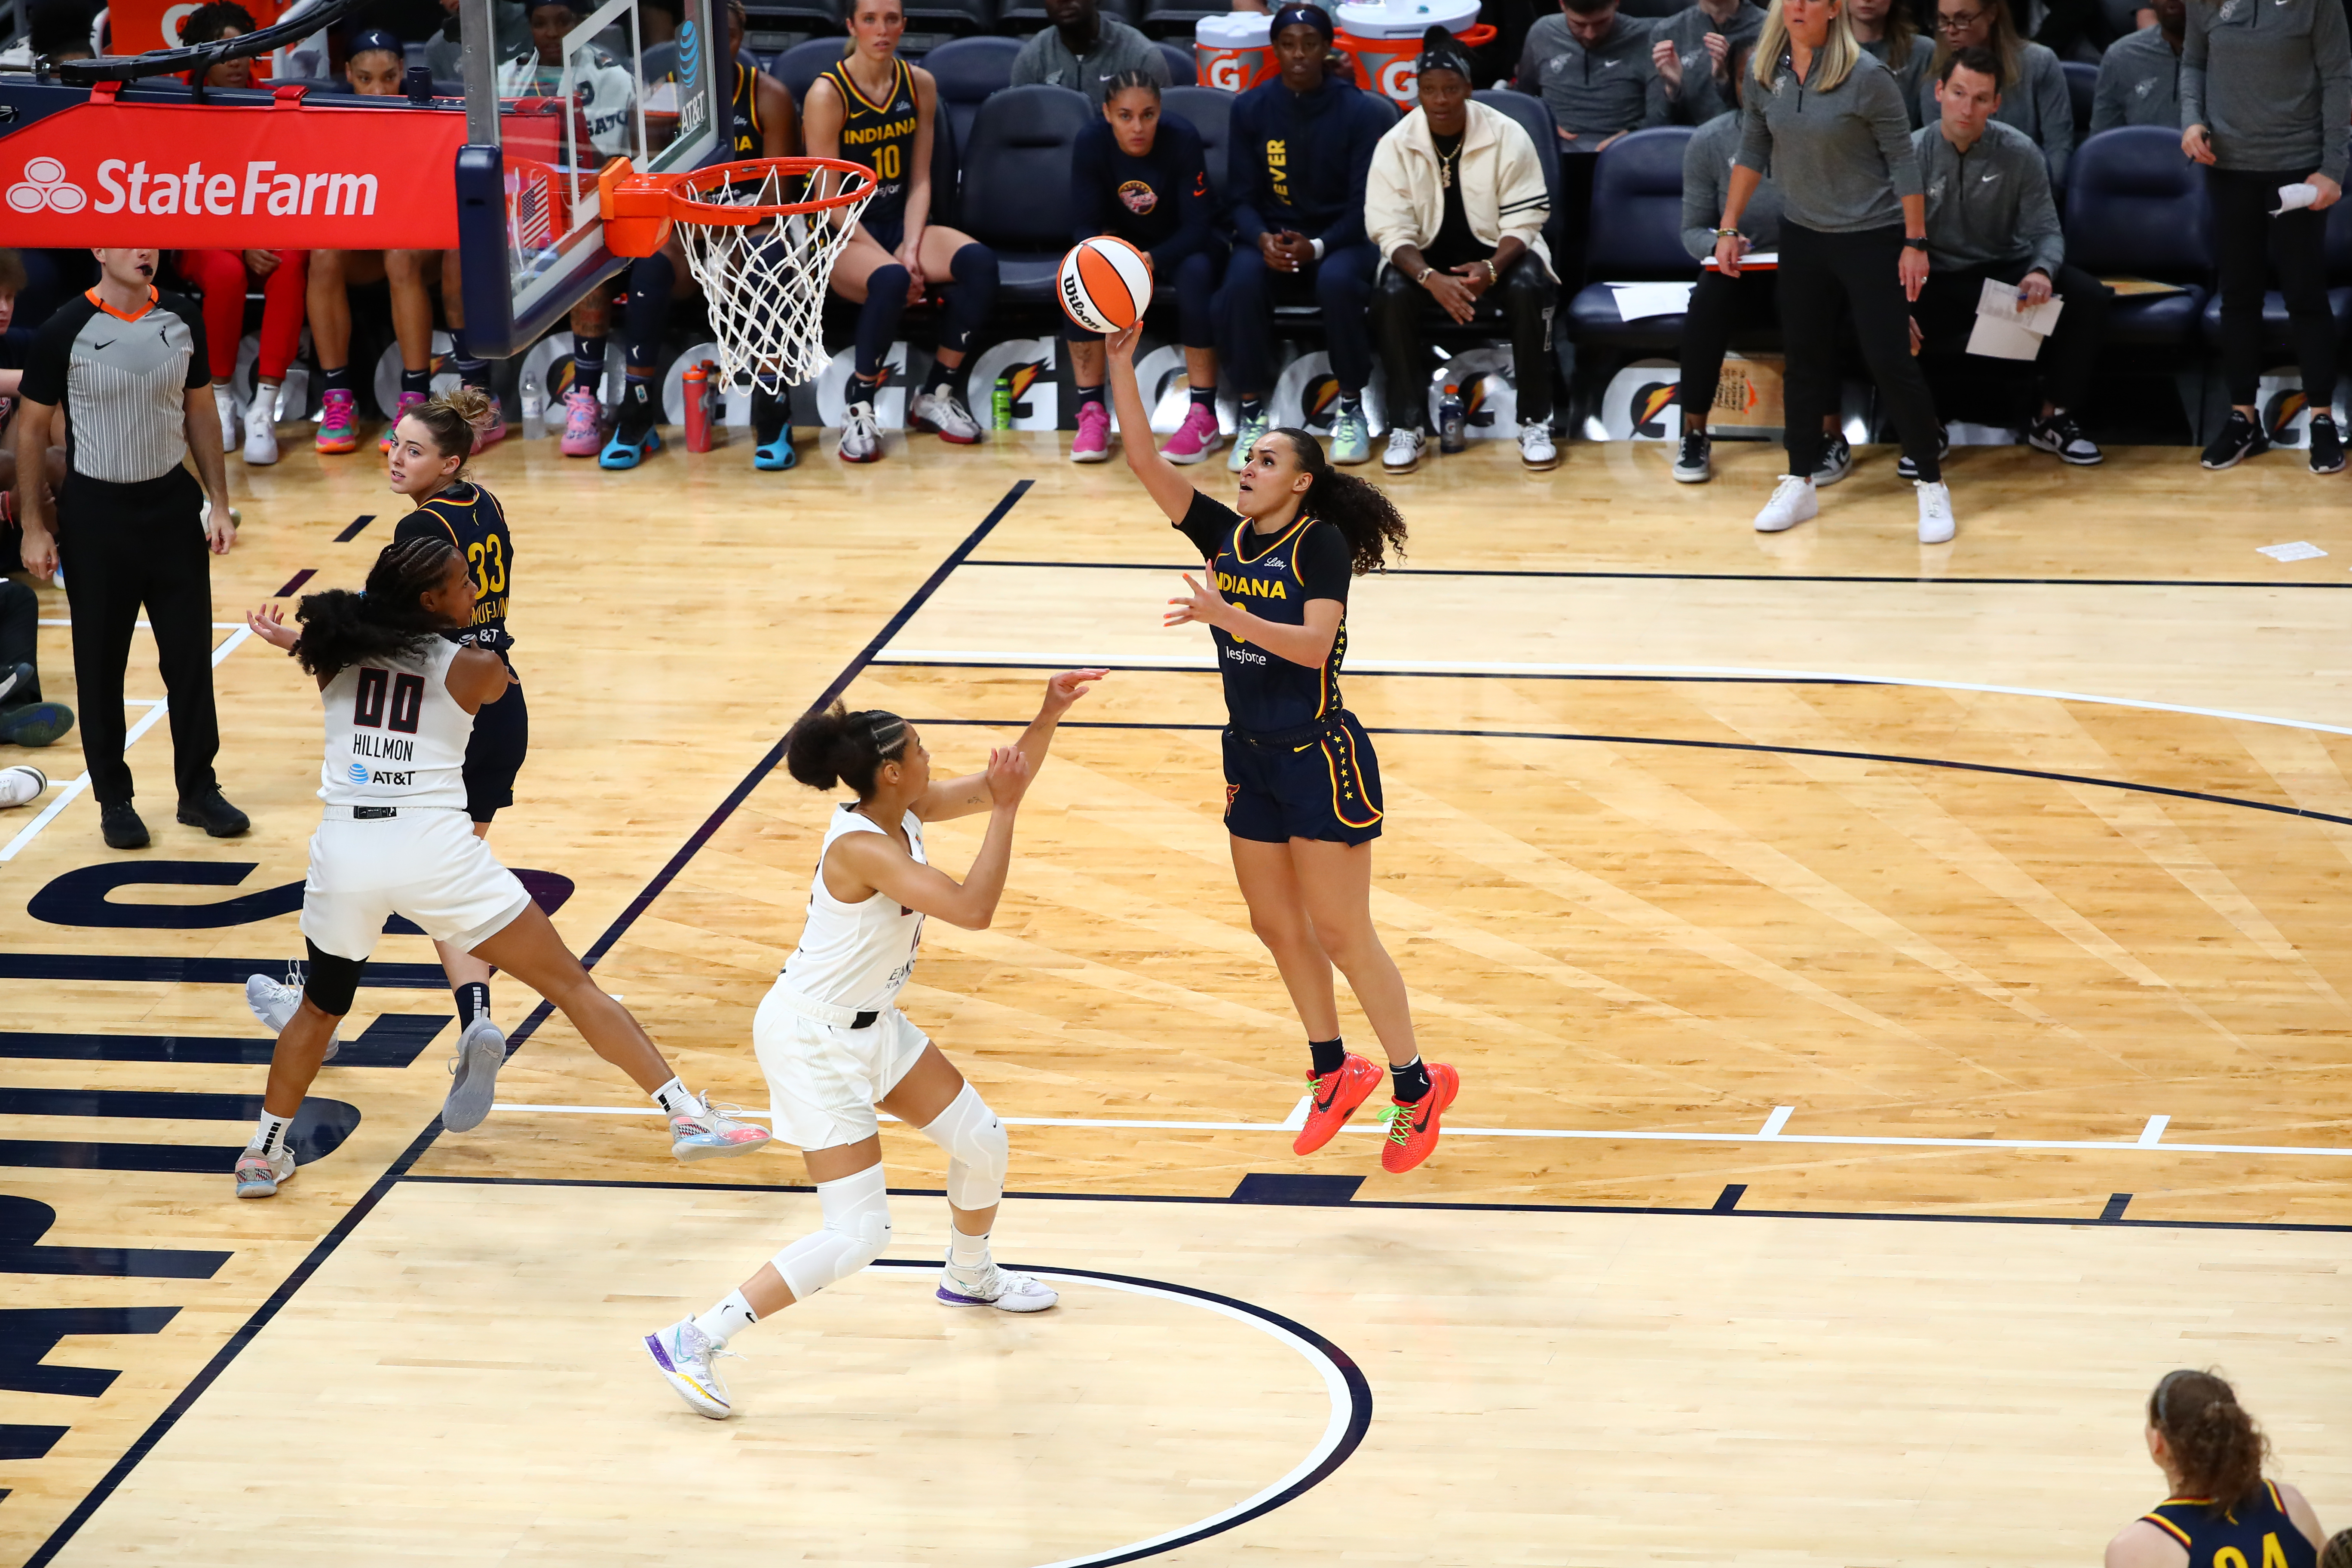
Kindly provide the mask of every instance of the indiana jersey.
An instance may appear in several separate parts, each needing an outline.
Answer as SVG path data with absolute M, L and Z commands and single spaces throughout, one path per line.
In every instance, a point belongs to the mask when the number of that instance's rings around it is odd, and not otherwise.
M 876 193 L 862 216 L 866 224 L 896 224 L 903 212 L 908 191 L 908 177 L 914 160 L 919 121 L 918 96 L 910 68 L 894 57 L 890 90 L 879 103 L 867 98 L 852 79 L 845 58 L 820 74 L 833 83 L 844 104 L 838 156 L 871 167 L 876 176 Z
M 467 802 L 462 772 L 475 719 L 448 694 L 445 677 L 460 648 L 446 641 L 435 641 L 413 660 L 349 667 L 338 674 L 321 691 L 325 730 L 325 750 L 320 798 L 331 805 L 361 806 L 440 807 L 463 811 Z
M 803 935 L 781 974 L 784 985 L 808 1000 L 856 1011 L 879 1011 L 889 1006 L 911 973 L 924 918 L 877 890 L 856 904 L 835 900 L 824 885 L 824 857 L 836 840 L 852 833 L 884 831 L 847 803 L 836 811 L 820 850 Z M 913 860 L 927 865 L 919 820 L 909 811 L 902 820 Z
M 731 107 L 731 145 L 729 155 L 735 160 L 755 159 L 764 155 L 764 141 L 759 113 L 756 90 L 758 73 L 738 60 L 735 65 L 734 86 Z
M 513 550 L 502 508 L 493 494 L 477 484 L 461 480 L 428 500 L 399 522 L 393 534 L 395 542 L 420 537 L 446 538 L 458 549 L 475 583 L 477 600 L 469 627 L 446 634 L 456 644 L 479 647 L 506 658 L 514 644 L 506 625 L 509 611 Z
M 1342 706 L 1338 678 L 1346 649 L 1345 605 L 1351 574 L 1352 552 L 1336 527 L 1302 515 L 1279 534 L 1260 534 L 1245 518 L 1204 495 L 1196 496 L 1185 518 L 1176 525 L 1208 561 L 1218 592 L 1264 620 L 1302 626 L 1309 599 L 1336 599 L 1341 605 L 1340 624 L 1321 667 L 1307 668 L 1251 645 L 1245 638 L 1221 628 L 1212 628 L 1231 721 L 1236 728 L 1258 733 L 1292 730 L 1336 715 Z
M 2237 1504 L 2223 1510 L 2208 1499 L 2170 1499 L 2142 1517 L 2179 1542 L 2188 1552 L 2189 1568 L 2315 1568 L 2319 1553 L 2289 1516 L 2274 1483 L 2265 1480 L 2259 1489 Z

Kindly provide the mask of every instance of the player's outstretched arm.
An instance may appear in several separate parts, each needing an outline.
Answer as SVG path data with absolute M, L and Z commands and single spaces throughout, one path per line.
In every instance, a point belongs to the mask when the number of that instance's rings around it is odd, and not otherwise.
M 1192 508 L 1196 493 L 1191 482 L 1158 451 L 1135 373 L 1133 355 L 1140 323 L 1106 339 L 1108 381 L 1127 464 L 1171 522 L 1181 522 Z
M 918 862 L 888 835 L 861 833 L 841 837 L 827 853 L 824 874 L 829 893 L 845 902 L 857 902 L 876 890 L 906 908 L 965 929 L 985 930 L 992 921 L 1008 873 L 1015 816 L 1029 779 L 1027 759 L 1018 747 L 994 748 L 985 777 L 993 812 L 980 852 L 961 884 L 939 868 Z M 850 886 L 837 885 L 836 871 Z
M 1049 679 L 1038 715 L 1024 731 L 1016 747 L 1025 757 L 1031 779 L 1040 771 L 1061 716 L 1108 670 L 1095 668 L 1066 671 Z M 913 808 L 919 819 L 928 822 L 968 816 L 993 804 L 986 773 L 981 773 L 933 784 Z

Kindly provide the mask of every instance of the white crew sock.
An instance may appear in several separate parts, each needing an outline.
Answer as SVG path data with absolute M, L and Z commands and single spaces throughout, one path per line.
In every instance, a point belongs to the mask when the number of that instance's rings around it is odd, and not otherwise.
M 739 1289 L 694 1321 L 698 1329 L 716 1346 L 725 1346 L 733 1335 L 755 1322 L 758 1318 Z
M 275 1116 L 265 1109 L 259 1115 L 257 1131 L 249 1147 L 272 1159 L 285 1152 L 287 1134 L 293 1118 Z
M 673 1116 L 693 1116 L 701 1114 L 704 1109 L 700 1100 L 684 1087 L 680 1079 L 675 1077 L 652 1092 L 652 1099 L 667 1114 Z
M 977 1273 L 985 1269 L 990 1264 L 989 1232 L 969 1237 L 950 1225 L 950 1265 L 961 1272 Z

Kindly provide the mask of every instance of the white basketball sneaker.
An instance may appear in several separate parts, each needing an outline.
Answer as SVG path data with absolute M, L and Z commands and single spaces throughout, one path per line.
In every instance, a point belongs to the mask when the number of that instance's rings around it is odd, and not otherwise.
M 1949 542 L 1955 536 L 1956 527 L 1948 486 L 1942 482 L 1916 481 L 1916 485 L 1918 507 L 1917 538 L 1921 543 L 1931 544 Z
M 976 1270 L 960 1269 L 950 1258 L 935 1295 L 940 1301 L 954 1307 L 992 1307 L 1003 1311 L 1024 1313 L 1042 1311 L 1056 1305 L 1059 1294 L 1033 1277 L 1000 1268 L 992 1259 Z
M 982 438 L 982 426 L 951 389 L 944 387 L 938 390 L 919 393 L 908 407 L 908 423 L 912 429 L 937 433 L 943 440 L 959 445 L 977 444 Z
M 276 1195 L 280 1186 L 290 1180 L 296 1170 L 296 1163 L 290 1151 L 282 1151 L 274 1160 L 263 1154 L 258 1148 L 248 1147 L 236 1162 L 234 1170 L 236 1196 L 240 1199 L 259 1199 Z
M 213 387 L 221 432 L 223 453 L 236 452 L 245 439 L 241 414 L 229 384 L 216 384 Z
M 15 807 L 30 804 L 47 790 L 48 780 L 41 771 L 28 765 L 17 764 L 0 769 L 0 807 Z
M 1815 481 L 1808 476 L 1782 475 L 1770 499 L 1755 517 L 1753 526 L 1759 532 L 1779 532 L 1818 515 L 1818 506 Z
M 735 1354 L 713 1343 L 689 1317 L 642 1339 L 646 1354 L 675 1393 L 695 1412 L 715 1421 L 726 1419 L 733 1414 L 731 1400 L 723 1381 L 711 1363 L 719 1356 Z
M 881 437 L 872 405 L 868 401 L 848 405 L 845 411 L 838 452 L 842 460 L 859 463 L 876 461 L 882 454 Z
M 298 1009 L 303 993 L 298 986 L 274 981 L 263 974 L 252 974 L 246 983 L 246 998 L 249 1008 L 274 1036 L 281 1034 Z M 341 1021 L 338 1020 L 321 1061 L 332 1061 L 338 1053 Z
M 1418 468 L 1427 438 L 1418 428 L 1401 425 L 1390 430 L 1381 460 L 1384 470 L 1391 473 L 1408 473 Z
M 275 429 L 276 387 L 261 386 L 247 407 L 244 420 L 243 459 L 249 466 L 269 466 L 278 461 L 279 449 Z
M 740 1112 L 740 1107 L 713 1105 L 706 1095 L 698 1098 L 698 1109 L 692 1113 L 670 1118 L 674 1154 L 682 1163 L 752 1152 L 771 1142 L 771 1131 L 743 1121 L 727 1112 Z

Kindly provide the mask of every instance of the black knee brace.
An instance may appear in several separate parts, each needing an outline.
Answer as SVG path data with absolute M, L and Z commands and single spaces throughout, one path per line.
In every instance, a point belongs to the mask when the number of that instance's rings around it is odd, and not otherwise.
M 308 942 L 309 970 L 303 994 L 311 1004 L 332 1018 L 340 1018 L 350 1013 L 365 964 L 364 961 L 354 961 L 321 951 L 314 942 Z

